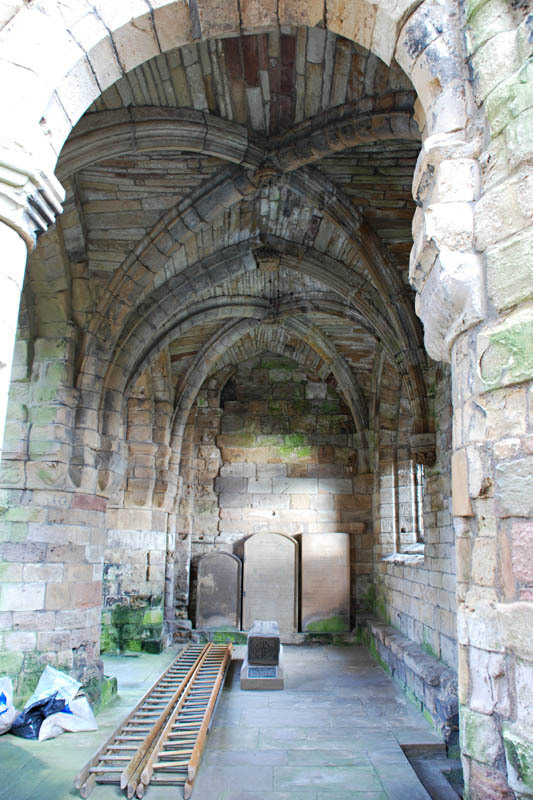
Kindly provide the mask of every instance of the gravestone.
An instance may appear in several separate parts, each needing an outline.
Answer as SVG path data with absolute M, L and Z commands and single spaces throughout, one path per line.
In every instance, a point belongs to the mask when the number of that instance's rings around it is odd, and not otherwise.
M 280 643 L 280 635 L 278 626 L 275 621 L 261 621 L 255 620 L 252 629 L 248 632 L 247 643 L 247 653 L 240 672 L 240 685 L 242 690 L 276 690 L 283 689 L 282 647 Z
M 221 551 L 217 551 L 202 556 L 198 562 L 196 616 L 196 627 L 200 629 L 222 629 L 231 628 L 240 629 L 241 579 L 241 560 L 232 554 Z
M 302 631 L 321 633 L 330 632 L 346 632 L 350 626 L 350 537 L 348 533 L 336 532 L 332 533 L 303 533 L 301 537 L 302 583 L 301 615 Z
M 243 630 L 249 630 L 256 619 L 269 619 L 277 621 L 282 635 L 296 632 L 298 624 L 297 600 L 298 596 L 298 574 L 297 541 L 282 533 L 256 533 L 246 540 L 244 546 L 243 607 Z

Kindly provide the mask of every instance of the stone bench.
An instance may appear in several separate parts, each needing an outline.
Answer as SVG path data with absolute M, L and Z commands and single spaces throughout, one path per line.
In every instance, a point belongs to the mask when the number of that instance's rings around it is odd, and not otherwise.
M 366 622 L 371 647 L 375 652 L 385 668 L 432 723 L 451 751 L 458 747 L 458 714 L 457 675 L 454 670 L 427 653 L 421 646 L 413 642 L 393 627 L 370 617 Z

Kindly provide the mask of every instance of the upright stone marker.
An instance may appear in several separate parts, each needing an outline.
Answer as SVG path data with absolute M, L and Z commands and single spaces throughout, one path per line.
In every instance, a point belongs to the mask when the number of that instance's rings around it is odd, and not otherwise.
M 273 621 L 256 621 L 247 636 L 247 654 L 249 663 L 255 665 L 275 665 L 279 664 L 280 642 L 279 628 L 277 622 Z
M 297 543 L 292 537 L 279 533 L 258 533 L 246 540 L 244 547 L 243 610 L 243 630 L 249 630 L 257 619 L 269 619 L 277 621 L 282 635 L 296 632 L 298 625 L 298 572 Z
M 240 629 L 241 581 L 241 563 L 240 559 L 229 553 L 221 551 L 207 554 L 199 559 L 198 564 L 196 615 L 196 627 L 209 629 L 232 628 Z
M 343 632 L 349 630 L 350 624 L 350 537 L 349 533 L 303 533 L 301 554 L 302 562 L 302 598 L 301 607 L 302 631 L 315 632 Z
M 276 690 L 283 689 L 284 683 L 282 661 L 282 647 L 280 643 L 280 634 L 278 625 L 276 621 L 261 621 L 255 620 L 252 629 L 248 632 L 247 643 L 247 654 L 242 666 L 240 674 L 240 685 L 242 690 Z

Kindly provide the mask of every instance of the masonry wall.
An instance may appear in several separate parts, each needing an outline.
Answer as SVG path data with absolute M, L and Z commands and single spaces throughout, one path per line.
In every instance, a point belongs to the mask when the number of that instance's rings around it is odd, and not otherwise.
M 434 465 L 424 467 L 425 483 L 423 508 L 424 542 L 411 548 L 401 546 L 401 540 L 390 553 L 390 534 L 387 530 L 382 538 L 379 532 L 380 516 L 377 521 L 377 549 L 380 553 L 375 565 L 377 586 L 376 607 L 379 615 L 411 639 L 423 646 L 426 651 L 457 670 L 457 643 L 455 601 L 456 574 L 454 537 L 452 521 L 450 493 L 451 429 L 452 425 L 449 370 L 444 367 L 435 369 L 435 393 L 434 402 L 436 425 L 436 459 Z M 406 459 L 400 429 L 396 475 L 396 495 L 400 505 L 403 499 L 402 490 L 410 490 L 408 484 L 412 474 L 412 462 Z M 374 499 L 382 514 L 379 488 Z M 390 461 L 386 466 L 385 485 L 390 479 Z M 376 483 L 385 483 L 378 473 Z
M 102 652 L 132 652 L 142 650 L 159 652 L 162 647 L 162 630 L 164 610 L 164 594 L 167 530 L 167 513 L 150 509 L 109 508 L 106 515 L 106 544 L 104 552 L 103 583 L 103 602 L 101 648 Z
M 357 461 L 351 415 L 335 388 L 320 380 L 312 378 L 292 360 L 267 354 L 240 364 L 222 392 L 220 409 L 199 406 L 197 414 L 197 452 L 192 544 L 192 562 L 214 547 L 241 554 L 243 539 L 256 532 L 279 531 L 293 536 L 306 532 L 344 531 L 351 533 L 352 593 L 354 615 L 358 593 L 358 580 L 371 572 L 371 536 L 368 532 L 371 512 L 371 496 L 368 482 L 353 475 Z M 206 391 L 199 403 L 210 402 Z

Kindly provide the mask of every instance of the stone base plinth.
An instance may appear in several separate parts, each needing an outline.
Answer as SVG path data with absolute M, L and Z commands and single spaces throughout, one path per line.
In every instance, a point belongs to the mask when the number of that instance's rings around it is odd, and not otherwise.
M 240 674 L 240 684 L 241 690 L 280 690 L 284 688 L 284 679 L 282 646 L 280 649 L 279 665 L 260 665 L 250 664 L 246 656 L 242 666 Z

